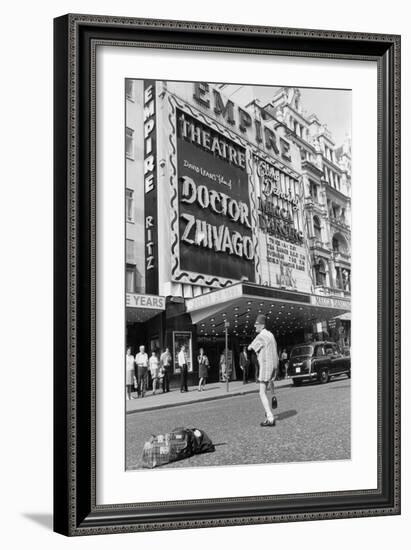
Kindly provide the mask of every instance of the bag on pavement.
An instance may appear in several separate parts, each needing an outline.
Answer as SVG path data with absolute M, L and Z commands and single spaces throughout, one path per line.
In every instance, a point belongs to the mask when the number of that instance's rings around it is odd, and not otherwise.
M 146 468 L 152 468 L 189 457 L 193 455 L 208 452 L 213 452 L 215 448 L 211 440 L 205 432 L 197 428 L 188 428 L 180 427 L 174 429 L 169 433 L 152 436 L 144 445 L 142 457 L 142 465 Z

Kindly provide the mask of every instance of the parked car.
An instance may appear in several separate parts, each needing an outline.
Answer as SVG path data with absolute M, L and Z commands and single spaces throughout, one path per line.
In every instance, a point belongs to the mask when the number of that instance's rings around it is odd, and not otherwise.
M 321 341 L 311 343 L 296 345 L 291 350 L 289 358 L 288 374 L 292 379 L 295 386 L 299 386 L 305 380 L 315 380 L 321 383 L 327 383 L 331 377 L 344 374 L 351 378 L 351 361 L 350 356 L 344 355 L 340 352 L 338 345 L 333 342 Z

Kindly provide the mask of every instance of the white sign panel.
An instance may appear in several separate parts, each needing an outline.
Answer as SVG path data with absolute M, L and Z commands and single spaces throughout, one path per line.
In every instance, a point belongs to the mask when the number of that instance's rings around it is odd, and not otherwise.
M 165 297 L 161 296 L 144 294 L 126 293 L 126 307 L 138 308 L 143 309 L 154 309 L 165 310 Z

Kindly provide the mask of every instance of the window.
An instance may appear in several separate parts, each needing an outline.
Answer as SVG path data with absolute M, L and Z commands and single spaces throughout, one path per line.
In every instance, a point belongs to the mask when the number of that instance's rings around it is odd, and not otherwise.
M 321 227 L 321 223 L 318 217 L 314 215 L 313 219 L 314 235 L 316 239 L 321 240 L 322 238 Z
M 126 155 L 128 159 L 134 160 L 134 130 L 128 127 L 126 127 Z
M 325 286 L 326 284 L 326 268 L 324 262 L 320 259 L 319 263 L 314 266 L 315 282 L 316 286 Z
M 134 80 L 130 79 L 126 79 L 126 98 L 131 101 L 135 101 L 134 83 L 135 85 Z
M 134 222 L 134 191 L 130 189 L 126 188 L 126 218 L 127 222 Z
M 310 195 L 313 199 L 317 200 L 318 198 L 318 196 L 317 185 L 310 181 L 310 185 L 309 189 Z
M 343 283 L 342 276 L 342 272 L 340 267 L 336 267 L 336 278 L 335 285 L 339 290 L 343 290 Z
M 132 268 L 127 268 L 126 271 L 126 292 L 130 293 L 134 293 L 135 291 L 135 270 Z
M 291 352 L 290 357 L 308 356 L 312 355 L 313 351 L 313 350 L 312 346 L 301 346 L 294 348 Z
M 322 345 L 318 345 L 320 346 L 317 346 L 315 355 L 318 357 L 321 357 L 325 355 L 324 346 Z
M 136 264 L 135 251 L 135 244 L 134 240 L 130 239 L 126 239 L 126 262 L 129 263 Z

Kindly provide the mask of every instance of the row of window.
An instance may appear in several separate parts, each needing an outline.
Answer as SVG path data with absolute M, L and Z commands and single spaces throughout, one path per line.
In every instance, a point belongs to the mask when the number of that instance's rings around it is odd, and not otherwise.
M 333 236 L 332 243 L 332 247 L 334 252 L 347 252 L 348 248 L 348 244 L 345 238 L 338 233 Z M 314 214 L 313 219 L 313 223 L 314 237 L 319 240 L 322 240 L 322 226 L 320 218 Z M 342 221 L 342 218 L 338 218 Z M 345 221 L 345 216 L 343 218 Z
M 332 162 L 335 162 L 334 153 L 334 151 L 324 143 L 323 146 L 324 150 L 324 154 L 326 158 Z
M 351 291 L 351 273 L 349 269 L 340 267 L 335 267 L 335 270 L 333 280 L 330 280 L 329 275 L 329 269 L 325 261 L 321 259 L 314 267 L 313 272 L 315 284 L 317 286 L 329 287 L 332 286 L 337 289 L 349 292 Z
M 338 190 L 339 191 L 341 191 L 341 177 L 336 173 L 331 170 L 326 166 L 324 166 L 324 176 L 327 183 L 332 187 Z
M 308 131 L 306 127 L 296 120 L 294 118 L 290 117 L 290 128 L 294 131 L 296 135 L 303 139 L 307 140 L 308 136 Z

